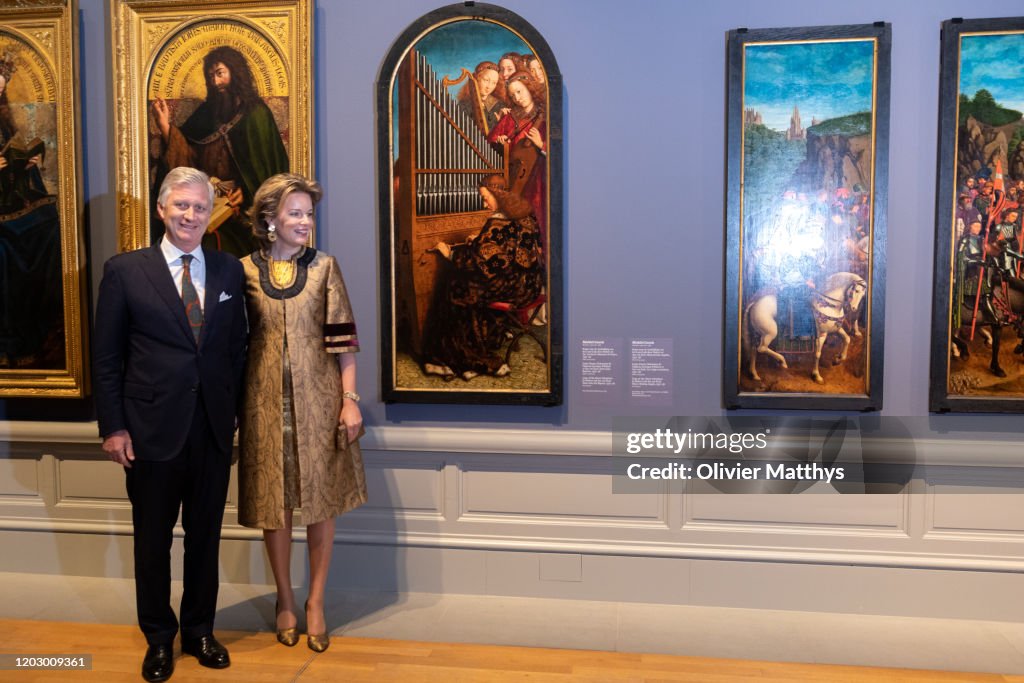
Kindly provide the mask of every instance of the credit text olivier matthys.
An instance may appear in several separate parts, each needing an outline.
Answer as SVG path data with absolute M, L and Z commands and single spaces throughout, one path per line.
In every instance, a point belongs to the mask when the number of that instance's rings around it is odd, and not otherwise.
M 767 463 L 763 466 L 751 466 L 736 462 L 734 466 L 716 462 L 704 462 L 694 466 L 673 462 L 660 467 L 650 467 L 635 463 L 629 465 L 626 469 L 627 476 L 634 480 L 688 480 L 692 479 L 705 480 L 781 480 L 822 481 L 829 482 L 843 480 L 845 476 L 844 466 L 827 467 L 814 463 Z

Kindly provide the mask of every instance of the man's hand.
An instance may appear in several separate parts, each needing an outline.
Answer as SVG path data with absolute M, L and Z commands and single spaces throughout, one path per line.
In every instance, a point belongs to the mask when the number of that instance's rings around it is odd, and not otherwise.
M 237 187 L 227 195 L 227 203 L 228 205 L 236 215 L 240 215 L 241 211 L 241 207 L 244 201 L 244 197 L 242 189 L 243 188 Z
M 157 96 L 152 105 L 152 111 L 156 120 L 158 129 L 165 140 L 169 137 L 170 129 L 170 115 L 168 106 L 165 100 L 161 97 Z
M 102 447 L 112 461 L 128 468 L 132 467 L 131 463 L 135 458 L 131 438 L 127 430 L 118 430 L 106 436 L 103 441 Z

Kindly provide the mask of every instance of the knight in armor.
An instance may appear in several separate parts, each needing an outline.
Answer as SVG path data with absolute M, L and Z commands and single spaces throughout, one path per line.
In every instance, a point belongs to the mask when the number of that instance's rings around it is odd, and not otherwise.
M 813 280 L 804 276 L 804 272 L 809 272 L 809 259 L 801 259 L 803 267 L 795 267 L 784 274 L 778 293 L 779 313 L 783 320 L 783 327 L 789 329 L 789 338 L 807 340 L 811 339 L 815 332 L 815 326 L 812 307 L 808 304 L 815 289 Z
M 979 192 L 974 199 L 973 204 L 980 214 L 986 215 L 989 209 L 992 205 L 994 201 L 993 192 L 994 194 L 994 184 L 990 179 L 979 183 Z
M 954 285 L 956 290 L 954 300 L 961 302 L 972 311 L 978 294 L 978 276 L 982 277 L 980 296 L 978 303 L 982 318 L 998 321 L 999 317 L 992 305 L 992 275 L 994 268 L 985 268 L 985 251 L 981 225 L 980 217 L 971 222 L 967 233 L 958 242 L 956 256 L 956 269 Z M 961 306 L 955 306 L 953 323 L 955 330 L 963 324 Z
M 990 240 L 994 242 L 998 250 L 996 258 L 998 266 L 1007 276 L 1015 276 L 1018 262 L 1019 264 L 1021 257 L 1019 248 L 1020 230 L 1017 221 L 1019 214 L 1016 209 L 1007 209 L 1002 213 L 1001 221 L 994 229 Z
M 785 244 L 777 245 L 785 250 L 778 271 L 778 289 L 779 315 L 783 321 L 783 328 L 788 330 L 788 337 L 808 341 L 816 333 L 813 311 L 809 303 L 815 290 L 815 284 L 823 274 L 822 252 L 823 242 L 821 221 L 803 220 L 793 227 Z

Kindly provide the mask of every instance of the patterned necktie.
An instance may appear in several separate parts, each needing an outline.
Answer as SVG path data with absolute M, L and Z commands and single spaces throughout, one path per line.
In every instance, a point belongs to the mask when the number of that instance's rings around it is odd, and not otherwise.
M 181 258 L 183 266 L 181 294 L 189 324 L 197 343 L 198 343 L 203 323 L 203 313 L 197 291 L 192 280 L 190 270 L 190 263 L 195 257 L 191 255 L 183 254 Z

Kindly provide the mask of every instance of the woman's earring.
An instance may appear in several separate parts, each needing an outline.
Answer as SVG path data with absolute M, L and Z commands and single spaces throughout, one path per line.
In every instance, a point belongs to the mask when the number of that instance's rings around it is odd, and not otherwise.
M 268 233 L 267 238 L 269 242 L 274 242 L 277 238 L 276 232 L 276 228 L 274 224 L 268 224 Z

